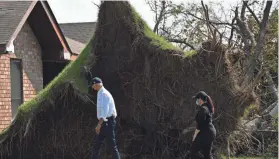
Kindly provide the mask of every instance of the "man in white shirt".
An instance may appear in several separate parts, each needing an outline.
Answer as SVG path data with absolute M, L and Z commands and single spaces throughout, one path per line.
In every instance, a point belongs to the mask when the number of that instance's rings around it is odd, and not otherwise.
M 120 157 L 117 146 L 115 136 L 115 132 L 116 122 L 115 118 L 117 117 L 117 114 L 113 97 L 112 96 L 109 91 L 104 88 L 101 78 L 96 77 L 92 79 L 91 84 L 91 88 L 98 92 L 97 95 L 97 117 L 99 121 L 98 124 L 95 129 L 97 134 L 93 150 L 93 158 L 91 159 L 98 159 L 99 157 L 99 151 L 104 139 L 106 138 L 108 146 L 112 149 L 113 153 L 113 158 L 116 159 L 120 159 Z

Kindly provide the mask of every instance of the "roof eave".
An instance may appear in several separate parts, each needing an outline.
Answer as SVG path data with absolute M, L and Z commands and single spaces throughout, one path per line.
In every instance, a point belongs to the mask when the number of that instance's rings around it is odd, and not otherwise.
M 33 1 L 30 5 L 29 7 L 23 16 L 20 22 L 17 26 L 15 30 L 5 46 L 9 46 L 12 42 L 17 36 L 23 26 L 27 20 L 27 19 L 35 6 L 37 2 L 38 1 Z

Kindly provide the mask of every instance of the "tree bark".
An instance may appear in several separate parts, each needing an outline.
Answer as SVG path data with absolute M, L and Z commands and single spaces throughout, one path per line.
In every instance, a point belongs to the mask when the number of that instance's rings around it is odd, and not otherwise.
M 267 1 L 267 2 L 266 6 L 264 10 L 264 14 L 263 19 L 260 26 L 260 33 L 258 38 L 257 43 L 255 50 L 255 58 L 257 59 L 261 53 L 263 49 L 264 39 L 267 28 L 267 24 L 269 16 L 270 10 L 272 5 L 272 1 Z
M 156 18 L 156 23 L 153 29 L 153 33 L 154 32 L 158 34 L 158 29 L 160 28 L 158 28 L 161 21 L 162 21 L 166 7 L 165 3 L 167 2 L 163 1 L 162 2 L 162 7 L 158 18 Z
M 265 7 L 263 19 L 260 26 L 260 34 L 257 40 L 257 42 L 255 48 L 254 54 L 250 55 L 249 58 L 246 71 L 247 78 L 244 79 L 243 86 L 245 87 L 249 86 L 252 82 L 254 78 L 255 71 L 260 64 L 260 68 L 261 67 L 263 60 L 262 50 L 263 50 L 264 39 L 267 27 L 267 23 L 269 15 L 270 9 L 271 9 L 272 1 L 267 1 L 266 7 Z M 238 16 L 237 15 L 236 19 L 238 23 L 239 27 L 242 32 L 242 36 L 244 40 L 245 48 L 244 50 L 248 53 L 252 52 L 254 47 L 255 41 L 254 37 L 251 32 L 250 30 L 244 21 L 240 20 Z M 248 35 L 248 37 L 246 36 L 244 35 Z

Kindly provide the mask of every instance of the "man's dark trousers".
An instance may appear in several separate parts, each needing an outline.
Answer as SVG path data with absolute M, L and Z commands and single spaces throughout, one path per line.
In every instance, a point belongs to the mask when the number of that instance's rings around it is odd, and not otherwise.
M 115 133 L 116 121 L 114 117 L 109 117 L 111 118 L 106 118 L 109 120 L 102 124 L 100 132 L 96 137 L 93 149 L 93 154 L 92 159 L 99 159 L 99 151 L 102 144 L 105 138 L 107 141 L 108 146 L 112 151 L 113 155 L 113 159 L 120 159 L 120 157 L 117 146 L 115 137 Z

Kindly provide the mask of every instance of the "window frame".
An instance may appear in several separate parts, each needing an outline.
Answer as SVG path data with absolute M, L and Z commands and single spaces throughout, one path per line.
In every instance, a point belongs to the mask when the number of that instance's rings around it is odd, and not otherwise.
M 22 59 L 16 58 L 10 58 L 10 85 L 11 93 L 10 91 L 11 95 L 11 115 L 12 120 L 13 120 L 17 112 L 18 111 L 14 112 L 12 110 L 13 110 L 12 107 L 13 106 L 12 103 L 13 98 L 12 97 L 12 72 L 11 67 L 12 63 L 19 62 L 19 67 L 20 71 L 19 69 L 20 75 L 20 83 L 21 89 L 20 87 L 21 91 L 20 89 L 21 96 L 20 94 L 21 98 L 20 105 L 18 105 L 17 109 L 15 110 L 17 110 L 19 106 L 24 103 L 24 97 L 23 82 L 23 66 Z

